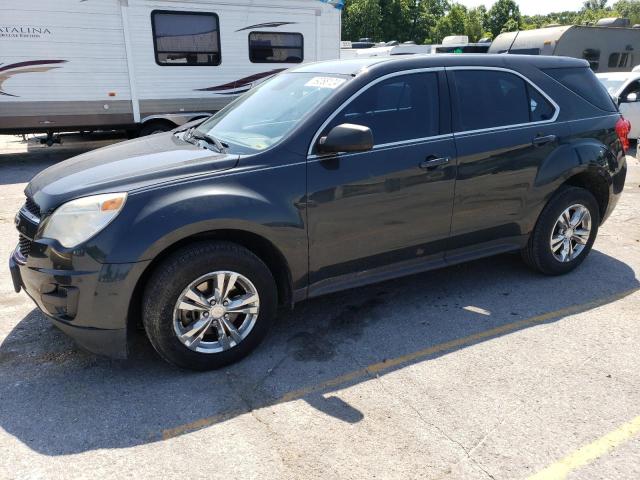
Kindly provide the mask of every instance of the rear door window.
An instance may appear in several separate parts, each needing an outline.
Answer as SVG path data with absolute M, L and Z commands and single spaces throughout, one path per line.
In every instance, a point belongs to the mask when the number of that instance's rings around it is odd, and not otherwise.
M 426 72 L 396 76 L 382 81 L 370 87 L 353 100 L 335 117 L 326 130 L 330 130 L 334 126 L 344 123 L 363 125 L 369 127 L 372 131 L 375 145 L 378 145 L 422 138 L 438 135 L 440 129 L 438 80 L 437 73 Z
M 538 90 L 531 85 L 527 83 L 527 89 L 529 96 L 529 120 L 533 122 L 551 120 L 555 113 L 555 107 L 550 103 L 548 99 L 541 94 Z
M 453 79 L 452 84 L 457 114 L 454 120 L 455 131 L 466 131 L 521 124 L 529 122 L 531 106 L 526 83 L 522 78 L 508 72 L 487 70 L 455 70 L 448 73 Z

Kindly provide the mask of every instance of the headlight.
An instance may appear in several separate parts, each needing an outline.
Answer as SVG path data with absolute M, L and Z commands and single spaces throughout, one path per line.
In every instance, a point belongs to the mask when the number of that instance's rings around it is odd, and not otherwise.
M 68 202 L 57 208 L 47 220 L 42 231 L 41 237 L 54 239 L 67 248 L 72 248 L 89 239 L 107 226 L 117 216 L 124 206 L 127 197 L 127 193 L 113 193 L 92 196 L 76 199 Z

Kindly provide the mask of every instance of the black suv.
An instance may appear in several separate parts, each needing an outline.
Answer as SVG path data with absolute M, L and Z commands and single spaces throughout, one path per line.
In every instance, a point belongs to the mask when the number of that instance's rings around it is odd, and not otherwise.
M 272 77 L 202 123 L 97 150 L 55 165 L 36 176 L 26 188 L 27 201 L 15 218 L 21 239 L 10 261 L 16 292 L 23 288 L 54 323 L 90 351 L 117 357 L 126 357 L 129 336 L 141 319 L 148 338 L 162 357 L 180 366 L 203 370 L 234 362 L 256 347 L 266 333 L 279 307 L 323 294 L 508 251 L 521 250 L 526 263 L 542 273 L 554 275 L 571 271 L 588 256 L 599 227 L 614 207 L 623 189 L 628 125 L 585 61 L 567 58 L 506 55 L 440 55 L 325 62 L 301 66 Z

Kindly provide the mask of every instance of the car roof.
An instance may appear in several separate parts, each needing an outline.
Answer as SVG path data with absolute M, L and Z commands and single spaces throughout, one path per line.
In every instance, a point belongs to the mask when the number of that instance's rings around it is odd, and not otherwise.
M 383 66 L 387 69 L 393 69 L 402 70 L 407 69 L 464 66 L 483 66 L 509 68 L 517 68 L 521 66 L 532 66 L 540 68 L 588 67 L 588 61 L 569 57 L 502 54 L 417 54 L 408 55 L 325 61 L 305 64 L 291 69 L 292 72 L 356 75 L 364 70 L 371 70 Z

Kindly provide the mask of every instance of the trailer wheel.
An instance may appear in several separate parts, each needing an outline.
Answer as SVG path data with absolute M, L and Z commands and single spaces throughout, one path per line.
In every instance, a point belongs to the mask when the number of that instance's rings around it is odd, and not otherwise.
M 177 127 L 176 125 L 168 121 L 151 121 L 144 124 L 140 130 L 139 136 L 145 136 L 169 131 Z

